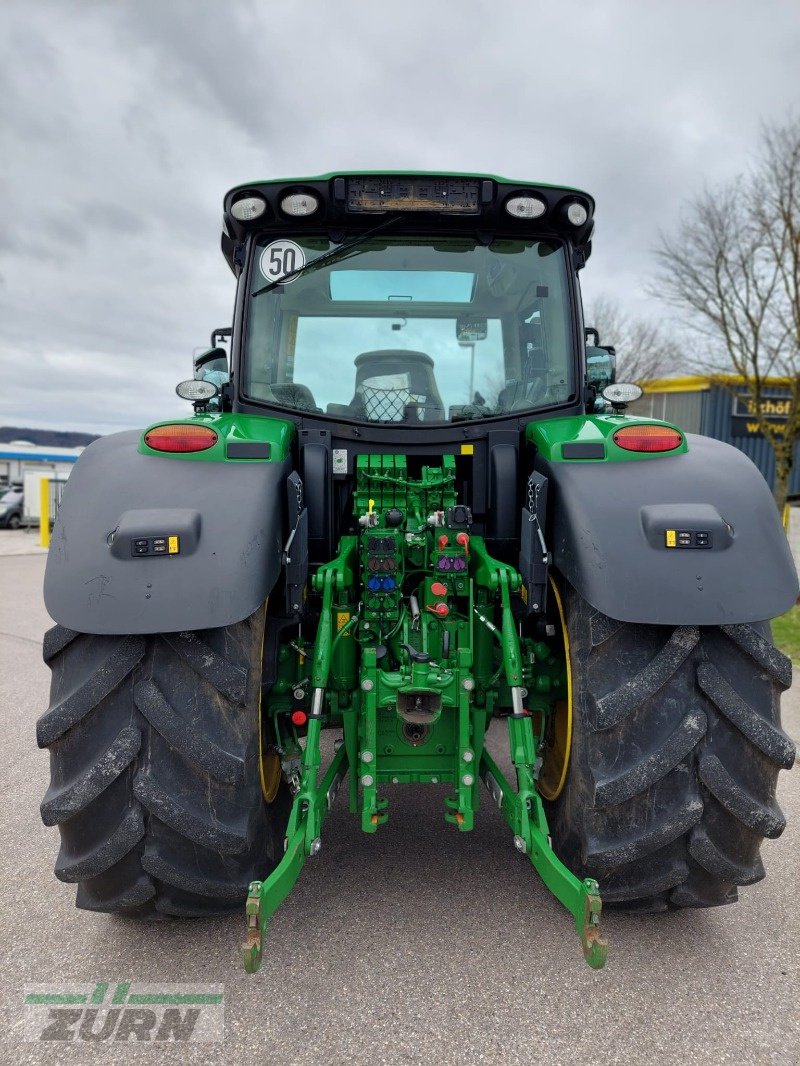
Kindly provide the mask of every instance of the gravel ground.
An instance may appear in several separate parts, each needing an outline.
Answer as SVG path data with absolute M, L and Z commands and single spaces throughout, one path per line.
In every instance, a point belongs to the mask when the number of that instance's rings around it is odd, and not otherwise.
M 766 882 L 743 891 L 736 907 L 653 916 L 604 915 L 604 931 L 611 945 L 607 968 L 595 973 L 584 965 L 571 921 L 516 852 L 495 808 L 485 803 L 473 834 L 459 835 L 443 824 L 440 799 L 429 790 L 394 790 L 391 821 L 374 836 L 363 835 L 340 798 L 325 827 L 323 853 L 307 864 L 295 891 L 273 919 L 268 959 L 258 976 L 248 977 L 239 968 L 240 918 L 142 925 L 74 909 L 72 889 L 51 875 L 58 834 L 40 823 L 38 808 L 48 778 L 47 757 L 35 747 L 34 722 L 47 703 L 48 673 L 41 661 L 41 636 L 49 624 L 40 594 L 45 559 L 35 554 L 0 558 L 0 701 L 5 748 L 2 813 L 3 880 L 0 908 L 3 1063 L 173 1062 L 364 1063 L 712 1063 L 800 1063 L 800 916 L 793 890 L 800 868 L 800 772 L 783 773 L 778 798 L 790 822 L 782 839 L 765 843 Z M 25 983 L 116 982 L 213 982 L 225 985 L 226 1027 L 224 1043 L 183 1046 L 25 1042 L 22 1001 Z M 784 724 L 800 736 L 800 693 L 795 688 L 784 699 Z

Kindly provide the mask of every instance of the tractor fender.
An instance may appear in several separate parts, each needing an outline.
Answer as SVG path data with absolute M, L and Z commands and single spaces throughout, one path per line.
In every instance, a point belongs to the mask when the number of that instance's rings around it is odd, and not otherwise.
M 284 530 L 285 480 L 291 468 L 289 460 L 239 462 L 189 461 L 176 457 L 139 454 L 140 433 L 132 430 L 100 438 L 83 451 L 67 483 L 53 530 L 44 583 L 45 604 L 54 621 L 69 629 L 90 634 L 142 634 L 226 627 L 248 617 L 266 599 L 280 572 Z M 155 552 L 154 540 L 166 542 L 167 551 Z
M 623 622 L 674 625 L 719 625 L 762 621 L 781 615 L 795 603 L 798 595 L 798 579 L 788 542 L 767 483 L 755 465 L 737 448 L 704 436 L 686 434 L 688 449 L 684 454 L 636 461 L 596 462 L 548 461 L 538 454 L 533 465 L 549 479 L 550 494 L 548 531 L 554 566 L 595 609 Z

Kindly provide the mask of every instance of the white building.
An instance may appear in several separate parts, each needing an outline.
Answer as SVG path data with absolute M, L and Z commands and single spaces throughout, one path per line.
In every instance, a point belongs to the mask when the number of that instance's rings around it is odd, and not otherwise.
M 74 449 L 35 445 L 26 441 L 13 441 L 9 443 L 0 443 L 0 486 L 18 482 L 23 484 L 26 472 L 31 472 L 68 477 L 76 460 L 84 449 L 80 447 Z

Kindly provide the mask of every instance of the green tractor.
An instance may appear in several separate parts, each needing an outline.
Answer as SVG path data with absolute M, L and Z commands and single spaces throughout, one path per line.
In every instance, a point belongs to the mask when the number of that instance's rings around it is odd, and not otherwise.
M 268 921 L 324 840 L 324 821 L 340 789 L 367 834 L 387 823 L 389 785 L 446 785 L 443 818 L 453 832 L 472 830 L 482 797 L 498 804 L 514 845 L 573 916 L 587 962 L 602 967 L 601 902 L 640 911 L 720 905 L 764 876 L 759 845 L 785 827 L 774 795 L 778 770 L 792 765 L 794 746 L 780 727 L 779 696 L 791 681 L 790 662 L 772 645 L 769 621 L 795 603 L 799 587 L 785 536 L 764 478 L 740 451 L 657 420 L 625 413 L 638 388 L 614 382 L 614 354 L 583 324 L 578 275 L 590 255 L 594 202 L 582 191 L 484 176 L 361 173 L 246 184 L 225 197 L 222 251 L 237 281 L 232 329 L 217 330 L 177 394 L 194 404 L 189 416 L 102 438 L 85 450 L 72 475 L 53 532 L 45 583 L 46 606 L 57 624 L 45 637 L 44 656 L 52 671 L 51 703 L 38 724 L 38 743 L 50 751 L 52 781 L 42 803 L 43 820 L 61 831 L 55 875 L 76 885 L 78 907 L 135 916 L 203 916 L 245 908 L 244 966 L 252 973 L 260 964 Z M 507 758 L 486 744 L 489 726 L 508 732 Z

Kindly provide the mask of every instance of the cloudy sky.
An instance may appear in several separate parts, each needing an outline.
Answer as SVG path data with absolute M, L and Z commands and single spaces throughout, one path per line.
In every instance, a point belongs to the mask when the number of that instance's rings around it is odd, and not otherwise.
M 396 4 L 345 0 L 3 0 L 0 4 L 0 359 L 0 424 L 107 431 L 137 426 L 187 409 L 173 394 L 175 382 L 191 375 L 191 351 L 206 344 L 211 328 L 230 323 L 234 281 L 219 251 L 221 200 L 226 189 L 247 180 L 362 168 L 483 171 L 586 188 L 598 202 L 594 254 L 583 277 L 585 295 L 609 294 L 634 314 L 663 315 L 663 309 L 644 292 L 659 231 L 675 225 L 684 198 L 746 170 L 762 120 L 781 119 L 800 102 L 800 7 L 795 0 L 558 0 L 398 0 Z

